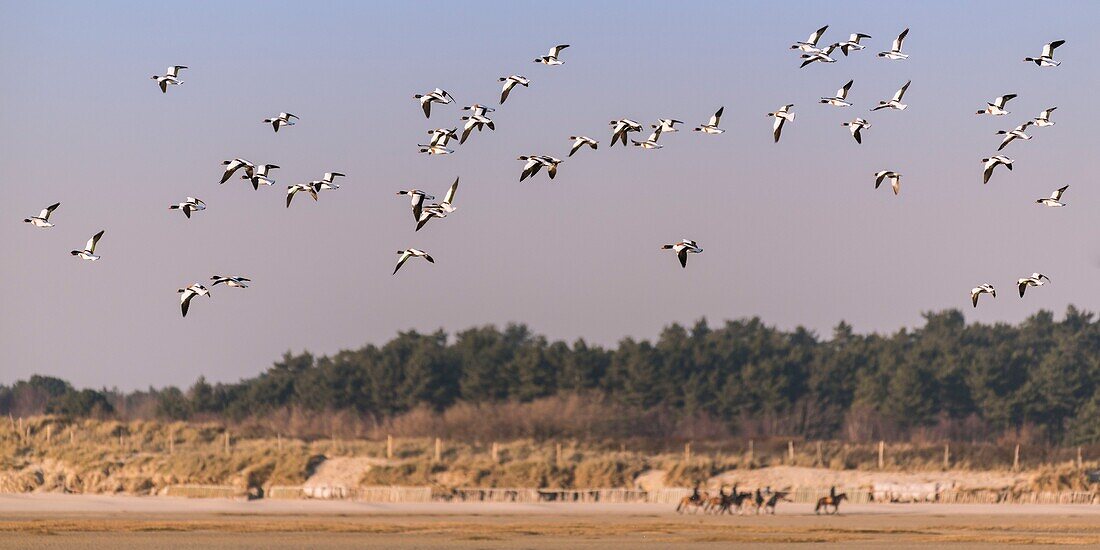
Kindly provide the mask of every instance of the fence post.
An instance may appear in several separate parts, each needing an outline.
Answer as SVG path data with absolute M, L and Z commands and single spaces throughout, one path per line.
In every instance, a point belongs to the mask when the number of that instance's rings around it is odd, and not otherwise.
M 224 449 L 226 454 L 230 454 L 230 434 L 227 428 L 224 433 Z
M 793 441 L 789 439 L 788 444 L 788 462 L 793 465 L 794 459 L 794 448 Z
M 174 454 L 174 429 L 170 429 L 168 434 L 169 452 L 170 455 Z
M 442 441 L 439 437 L 435 438 L 434 457 L 436 462 L 440 462 L 442 453 Z
M 691 443 L 689 442 L 685 443 L 684 452 L 684 460 L 685 462 L 690 461 L 691 455 Z
M 878 469 L 884 469 L 884 441 L 880 440 L 879 444 L 878 453 Z
M 1077 464 L 1077 469 L 1083 469 L 1083 462 L 1082 447 L 1078 445 L 1077 450 L 1077 456 L 1076 460 Z
M 386 454 L 387 459 L 393 459 L 393 435 L 387 435 L 387 439 Z
M 749 442 L 748 457 L 748 461 L 750 468 L 754 460 L 754 440 L 750 439 Z
M 491 458 L 494 463 L 499 461 L 498 445 L 495 441 L 491 445 Z
M 944 449 L 943 466 L 945 470 L 950 468 L 950 456 L 949 443 L 945 443 Z
M 1020 451 L 1020 444 L 1016 444 L 1014 453 L 1013 468 L 1014 471 L 1018 471 L 1019 467 Z
M 52 425 L 47 424 L 46 429 L 46 440 L 47 444 L 51 444 L 52 432 Z

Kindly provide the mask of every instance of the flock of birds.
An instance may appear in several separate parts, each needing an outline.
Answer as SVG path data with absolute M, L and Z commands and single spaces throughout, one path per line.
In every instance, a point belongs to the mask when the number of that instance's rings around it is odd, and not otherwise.
M 496 130 L 490 115 L 495 109 L 477 103 L 462 108 L 470 113 L 463 117 L 461 137 L 457 127 L 429 130 L 428 144 L 419 144 L 420 152 L 430 155 L 445 155 L 455 152 L 447 147 L 453 139 L 464 144 L 473 131 Z M 791 44 L 791 49 L 801 52 L 801 68 L 816 63 L 835 63 L 832 53 L 838 48 L 845 57 L 866 47 L 862 41 L 873 37 L 862 33 L 852 33 L 847 41 L 817 46 L 827 29 L 827 25 L 815 31 L 804 41 Z M 645 149 L 659 149 L 664 146 L 659 141 L 663 135 L 677 132 L 682 121 L 669 118 L 658 119 L 645 140 L 630 139 L 630 134 L 644 131 L 644 124 L 627 118 L 611 121 L 611 147 L 618 143 Z M 440 202 L 433 202 L 435 197 L 420 189 L 400 190 L 397 195 L 409 196 L 417 232 L 433 218 L 443 219 L 456 210 L 455 197 L 459 183 L 457 177 Z M 255 189 L 276 184 L 269 173 L 281 167 L 274 164 L 257 164 L 241 158 L 223 161 L 224 168 L 220 183 L 224 184 L 239 172 Z M 326 172 L 321 179 L 287 186 L 286 205 L 288 209 L 297 193 L 307 193 L 317 202 L 320 191 L 340 189 L 335 178 L 347 176 L 339 172 Z M 997 131 L 1003 137 L 998 152 L 1014 141 L 1032 139 L 1025 131 L 1032 126 L 1040 128 L 1054 125 L 1050 118 L 1056 107 L 1051 107 L 1012 129 Z M 525 162 L 518 181 L 534 177 L 543 169 L 553 180 L 563 159 L 548 155 L 523 155 L 516 159 Z M 436 88 L 430 92 L 413 96 L 419 103 L 426 118 L 431 118 L 433 105 L 453 104 L 454 99 L 446 90 Z M 794 104 L 787 104 L 766 115 L 772 118 L 773 141 L 779 143 L 784 124 L 795 121 Z M 675 253 L 681 266 L 686 267 L 689 254 L 700 254 L 703 250 L 695 240 L 684 238 L 678 242 L 660 247 Z M 186 316 L 193 297 L 212 295 L 207 287 L 197 282 L 178 290 L 182 315 Z M 187 66 L 169 66 L 164 75 L 151 76 L 163 93 L 183 83 L 178 76 Z M 1053 58 L 1055 49 L 1064 44 L 1064 39 L 1045 44 L 1040 57 L 1027 57 L 1023 60 L 1044 67 L 1057 67 L 1061 63 Z M 497 79 L 503 84 L 498 104 L 503 105 L 516 86 L 529 87 L 531 80 L 525 76 L 514 74 Z M 983 159 L 983 183 L 988 183 L 997 165 L 1012 170 L 1014 160 L 1000 153 Z M 1010 114 L 1005 107 L 1017 94 L 1004 94 L 977 111 L 978 115 L 1002 116 Z M 902 101 L 910 85 L 908 80 L 889 100 L 880 100 L 871 112 L 887 109 L 903 111 L 908 107 Z M 855 81 L 849 80 L 832 96 L 821 98 L 819 103 L 842 108 L 853 107 L 847 97 Z M 890 49 L 876 54 L 881 58 L 897 61 L 908 59 L 902 48 L 909 31 L 907 27 L 893 41 Z M 718 136 L 724 132 L 720 125 L 724 107 L 719 107 L 707 121 L 695 127 L 695 132 Z M 71 250 L 72 255 L 88 261 L 100 260 L 95 248 L 105 233 L 101 230 L 90 238 L 82 250 Z M 61 203 L 55 203 L 23 221 L 37 228 L 52 228 L 51 216 Z M 888 180 L 895 195 L 899 194 L 902 174 L 893 170 L 882 170 L 874 173 L 875 189 Z M 189 220 L 193 213 L 206 210 L 206 202 L 194 197 L 187 197 L 185 201 L 168 206 L 173 210 L 180 210 Z M 415 248 L 396 251 L 400 257 L 394 269 L 394 274 L 412 258 L 421 258 L 431 263 L 436 262 L 428 252 Z M 549 66 L 564 65 L 561 54 L 570 45 L 560 44 L 549 49 L 548 54 L 534 58 L 534 62 Z M 286 111 L 261 122 L 271 125 L 274 131 L 295 125 L 300 117 Z M 572 144 L 567 156 L 571 157 L 585 146 L 598 151 L 599 141 L 584 135 L 568 136 Z M 220 284 L 235 288 L 247 288 L 251 280 L 245 277 L 213 275 L 210 287 Z M 865 118 L 857 117 L 843 123 L 857 143 L 862 143 L 862 131 L 872 126 Z M 1051 280 L 1039 272 L 1017 280 L 1020 297 L 1030 286 L 1039 287 Z M 1046 198 L 1036 199 L 1036 203 L 1049 207 L 1063 207 L 1062 196 L 1069 186 L 1062 186 Z M 977 307 L 979 295 L 997 296 L 993 284 L 984 283 L 971 290 L 971 302 Z

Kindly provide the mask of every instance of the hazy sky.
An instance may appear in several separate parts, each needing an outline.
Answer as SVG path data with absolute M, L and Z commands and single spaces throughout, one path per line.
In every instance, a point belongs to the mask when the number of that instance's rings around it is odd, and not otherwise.
M 920 325 L 922 311 L 961 307 L 970 321 L 1018 321 L 1042 308 L 1061 313 L 1069 302 L 1093 310 L 1099 298 L 1095 156 L 1099 62 L 1094 50 L 1100 4 L 1081 2 L 707 2 L 425 2 L 384 5 L 362 2 L 0 2 L 0 251 L 0 384 L 38 373 L 62 376 L 81 386 L 189 385 L 200 374 L 223 382 L 258 374 L 285 350 L 325 353 L 385 341 L 404 329 L 457 331 L 477 324 L 523 322 L 552 338 L 613 344 L 625 336 L 652 338 L 668 323 L 758 316 L 783 328 L 805 325 L 825 338 L 842 318 L 864 333 Z M 500 77 L 516 72 L 532 79 L 493 114 L 498 130 L 476 134 L 452 156 L 428 157 L 416 152 L 430 128 L 457 126 L 463 105 L 497 103 Z M 661 116 L 686 120 L 687 131 L 662 136 L 663 150 L 609 149 L 609 121 L 625 116 L 648 124 Z M 1055 105 L 1055 127 L 1029 129 L 1035 139 L 1006 147 L 1017 164 L 982 186 L 980 159 L 996 151 L 999 129 L 1008 129 Z M 402 189 L 416 187 L 442 194 L 459 175 L 458 212 L 416 233 Z M 867 32 L 867 50 L 802 69 L 790 44 L 829 23 L 823 44 Z M 584 150 L 562 164 L 557 178 L 518 182 L 523 154 L 566 156 L 574 133 L 600 139 L 599 151 Z M 255 191 L 241 179 L 219 186 L 222 160 L 238 157 L 280 165 L 274 186 Z M 255 285 L 245 291 L 219 286 L 181 319 L 176 289 L 217 273 L 249 276 Z M 343 187 L 284 209 L 285 185 L 318 178 L 326 171 L 344 171 Z M 1058 69 L 1041 69 L 1021 61 L 1053 39 L 1065 39 Z M 660 244 L 693 237 L 706 250 L 683 269 Z M 438 86 L 457 99 L 425 119 L 413 96 Z M 774 145 L 767 111 L 794 102 L 797 119 Z M 1018 299 L 1013 282 L 1035 270 L 1047 273 L 1054 283 Z M 412 246 L 430 251 L 437 263 L 411 262 L 391 277 L 397 250 Z M 867 112 L 910 78 L 906 111 Z M 1006 117 L 977 117 L 973 112 L 1004 93 L 1018 93 Z M 873 173 L 884 168 L 904 173 L 901 196 L 873 187 Z M 149 77 L 174 63 L 190 66 L 165 96 Z M 906 25 L 908 61 L 887 61 L 876 57 Z M 723 104 L 725 134 L 711 137 L 689 131 Z M 104 228 L 95 263 L 76 260 L 67 253 Z M 530 61 L 556 43 L 569 43 L 564 66 L 546 67 Z M 35 229 L 21 220 L 58 200 L 54 229 Z M 259 121 L 284 110 L 300 115 L 300 124 L 275 134 Z M 167 206 L 190 196 L 202 197 L 209 207 L 189 220 Z M 816 104 L 851 78 L 852 109 Z M 971 310 L 968 289 L 988 280 L 1000 295 Z M 840 123 L 858 115 L 873 122 L 858 146 Z M 1042 208 L 1033 201 L 1068 183 L 1065 209 Z

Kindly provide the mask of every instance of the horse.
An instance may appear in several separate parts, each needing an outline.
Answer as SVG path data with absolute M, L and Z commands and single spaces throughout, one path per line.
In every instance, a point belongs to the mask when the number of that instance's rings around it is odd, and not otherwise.
M 776 503 L 781 500 L 792 502 L 787 496 L 790 491 L 777 491 L 770 496 L 764 504 L 764 510 L 766 514 L 775 514 Z
M 848 498 L 846 493 L 839 493 L 835 497 L 827 496 L 819 498 L 815 507 L 815 514 L 819 514 L 821 510 L 824 510 L 826 514 L 837 514 L 839 510 L 839 503 Z M 833 506 L 833 511 L 829 512 L 828 507 Z
M 698 499 L 694 499 L 690 496 L 686 496 L 680 499 L 679 503 L 676 509 L 676 513 L 683 513 L 688 510 L 689 507 L 694 507 L 692 514 L 698 509 L 706 510 L 705 505 L 708 498 L 706 491 L 699 492 Z
M 724 501 L 728 498 L 725 492 L 725 487 L 724 485 L 718 489 L 718 494 L 714 496 L 707 498 L 703 504 L 703 512 L 708 513 L 719 511 Z M 736 484 L 735 484 L 731 493 L 729 494 L 736 494 Z

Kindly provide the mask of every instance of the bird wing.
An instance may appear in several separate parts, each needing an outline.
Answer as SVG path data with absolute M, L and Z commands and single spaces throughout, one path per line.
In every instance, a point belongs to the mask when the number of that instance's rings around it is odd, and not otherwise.
M 844 86 L 837 91 L 837 97 L 842 100 L 846 99 L 846 97 L 850 89 L 853 84 L 854 80 L 849 80 Z
M 900 175 L 894 175 L 891 179 L 891 186 L 893 191 L 895 195 L 898 195 L 900 191 Z
M 776 143 L 780 140 L 781 132 L 785 119 L 779 116 L 776 116 L 773 125 L 773 138 Z
M 991 159 L 985 162 L 985 166 L 983 172 L 983 184 L 988 182 L 991 176 L 993 169 L 996 165 L 996 162 Z
M 453 204 L 458 185 L 459 185 L 459 179 L 457 176 L 455 181 L 449 189 L 444 198 L 443 202 L 447 204 Z
M 829 25 L 826 25 L 811 34 L 806 42 L 815 46 L 820 39 L 823 34 L 827 29 Z
M 862 126 L 854 123 L 851 127 L 851 131 L 853 136 L 857 143 L 862 144 L 861 136 L 861 132 Z
M 1018 285 L 1020 297 L 1023 297 L 1026 289 L 1029 284 L 1028 279 L 1018 279 Z
M 412 255 L 410 251 L 406 250 L 402 255 L 394 269 L 393 274 L 395 274 L 402 266 Z
M 97 233 L 87 241 L 85 249 L 88 252 L 94 254 L 95 248 L 98 242 L 101 238 L 105 231 L 101 230 L 101 231 Z
M 1052 193 L 1051 198 L 1056 201 L 1060 200 L 1062 195 L 1069 186 L 1067 185 L 1056 190 Z
M 557 57 L 560 53 L 560 51 L 570 46 L 567 44 L 562 44 L 553 47 L 550 49 L 549 54 L 550 57 Z
M 894 51 L 899 52 L 902 48 L 903 43 L 909 31 L 909 28 L 905 28 L 893 42 L 892 49 Z
M 1065 40 L 1058 40 L 1044 45 L 1042 56 L 1047 58 L 1053 57 L 1054 50 L 1065 43 Z
M 168 84 L 168 81 L 165 79 L 158 79 L 158 83 L 162 92 L 162 93 L 166 93 Z
M 288 188 L 287 195 L 286 206 L 288 209 L 292 201 L 293 197 L 298 190 L 298 186 L 289 186 Z
M 568 155 L 570 157 L 585 143 L 581 140 L 577 138 L 574 142 Z
M 886 171 L 883 171 L 876 173 L 875 189 L 878 189 L 882 182 L 885 178 L 888 172 Z
M 911 81 L 906 81 L 908 82 L 898 90 L 893 97 L 893 101 L 897 102 L 901 101 L 904 94 L 911 83 Z
M 1008 101 L 1018 96 L 1016 94 L 1008 94 L 998 97 L 993 104 L 997 107 L 1003 109 Z
M 972 299 L 973 307 L 977 307 L 978 298 L 980 294 L 983 290 L 976 288 L 972 290 L 971 295 Z
M 718 109 L 710 119 L 708 125 L 711 126 L 718 126 L 722 115 L 724 110 L 724 106 Z
M 682 268 L 686 268 L 688 250 L 686 247 L 680 249 L 677 254 L 679 260 L 681 264 Z
M 500 99 L 500 104 L 503 104 L 506 100 L 509 94 L 511 89 L 516 85 L 516 81 L 510 77 L 505 79 Z
M 59 202 L 54 204 L 47 207 L 40 212 L 39 217 L 43 219 L 48 221 L 51 214 L 55 209 L 59 207 L 60 203 Z

